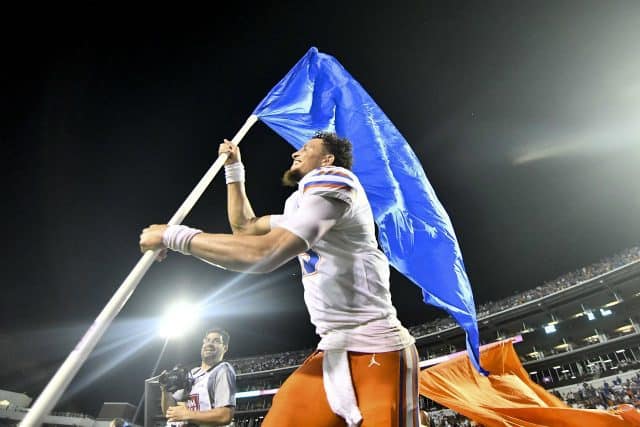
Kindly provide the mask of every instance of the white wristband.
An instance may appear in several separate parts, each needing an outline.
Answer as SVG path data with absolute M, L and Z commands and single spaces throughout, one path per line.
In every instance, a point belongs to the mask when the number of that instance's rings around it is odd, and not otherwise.
M 229 165 L 225 165 L 225 174 L 226 184 L 230 184 L 236 182 L 245 182 L 245 170 L 244 166 L 241 162 L 237 162 Z
M 169 249 L 180 252 L 186 255 L 190 255 L 190 245 L 191 241 L 196 234 L 202 233 L 202 230 L 196 229 L 182 225 L 169 225 L 165 230 L 163 234 L 163 244 Z

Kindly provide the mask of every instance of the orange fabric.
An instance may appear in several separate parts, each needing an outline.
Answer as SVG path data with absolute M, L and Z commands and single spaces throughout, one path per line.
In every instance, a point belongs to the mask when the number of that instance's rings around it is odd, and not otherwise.
M 640 425 L 640 411 L 636 410 L 634 406 L 629 404 L 623 404 L 615 406 L 612 410 L 612 412 L 619 415 L 633 426 Z
M 572 408 L 531 380 L 528 374 L 522 366 L 511 342 L 507 340 L 481 349 L 481 365 L 492 374 L 485 378 L 475 370 L 465 354 L 424 370 L 420 374 L 420 394 L 425 396 L 487 427 L 498 426 L 530 427 L 539 426 L 568 427 L 619 427 L 640 426 L 639 424 L 631 420 L 632 414 L 625 418 L 612 412 Z
M 272 405 L 262 424 L 263 427 L 345 427 L 345 421 L 333 413 L 326 398 L 322 380 L 322 357 L 323 353 L 319 351 L 310 356 L 297 370 L 288 377 L 274 397 Z M 370 364 L 373 354 L 348 352 L 350 368 L 358 405 L 363 417 L 362 427 L 399 427 L 399 412 L 400 388 L 406 386 L 399 380 L 401 373 L 401 355 L 403 351 L 375 353 L 376 364 Z M 413 384 L 417 400 L 417 378 L 414 378 Z M 418 415 L 416 405 L 414 417 L 416 424 Z M 417 373 L 417 353 L 414 353 L 416 366 Z M 405 420 L 401 426 L 408 425 Z

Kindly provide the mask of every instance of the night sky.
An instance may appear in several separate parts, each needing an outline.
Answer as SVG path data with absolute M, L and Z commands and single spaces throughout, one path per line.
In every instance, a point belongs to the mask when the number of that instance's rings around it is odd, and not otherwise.
M 4 15 L 20 29 L 2 29 L 0 132 L 4 189 L 2 264 L 0 307 L 0 387 L 37 396 L 140 257 L 137 235 L 147 224 L 167 222 L 217 156 L 218 143 L 233 136 L 257 104 L 312 45 L 338 59 L 376 101 L 412 146 L 454 224 L 477 303 L 501 299 L 640 243 L 640 3 L 632 1 L 464 2 L 306 2 L 286 7 L 241 3 L 228 11 L 182 10 L 76 10 L 77 18 L 58 10 L 35 19 L 27 12 Z M 317 339 L 304 306 L 297 262 L 292 262 L 268 276 L 245 276 L 223 271 L 174 252 L 165 262 L 153 266 L 69 387 L 58 407 L 96 415 L 103 401 L 137 402 L 162 348 L 162 339 L 154 336 L 156 322 L 170 302 L 183 298 L 209 301 L 208 312 L 192 334 L 170 343 L 159 367 L 198 361 L 201 334 L 209 325 L 222 325 L 232 333 L 230 358 L 314 347 Z M 280 213 L 289 190 L 280 185 L 280 175 L 290 165 L 291 146 L 259 122 L 241 144 L 250 199 L 257 214 Z M 213 232 L 229 232 L 223 175 L 218 176 L 184 223 Z M 422 303 L 419 289 L 394 271 L 392 275 L 392 298 L 404 325 L 411 326 L 445 314 Z

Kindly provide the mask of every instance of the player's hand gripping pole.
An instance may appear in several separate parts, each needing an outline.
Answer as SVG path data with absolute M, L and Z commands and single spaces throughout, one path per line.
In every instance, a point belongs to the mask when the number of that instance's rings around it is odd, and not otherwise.
M 122 309 L 144 275 L 153 263 L 160 250 L 145 252 L 141 258 L 123 282 L 99 315 L 44 389 L 20 424 L 20 427 L 33 427 L 41 425 L 45 416 L 52 410 L 75 375 L 115 317 Z M 191 210 L 224 164 L 228 157 L 228 153 L 221 153 L 217 159 L 195 187 L 167 224 L 176 225 L 181 223 Z M 251 115 L 233 138 L 231 142 L 238 145 L 251 127 L 258 119 L 256 115 Z

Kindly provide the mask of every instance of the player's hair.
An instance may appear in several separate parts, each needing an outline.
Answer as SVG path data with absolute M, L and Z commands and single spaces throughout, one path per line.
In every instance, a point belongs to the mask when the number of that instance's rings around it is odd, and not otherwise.
M 352 144 L 348 139 L 339 137 L 336 133 L 323 131 L 319 131 L 314 134 L 313 138 L 322 140 L 324 148 L 331 154 L 334 156 L 334 160 L 333 165 L 345 168 L 351 170 L 353 162 L 352 149 Z

